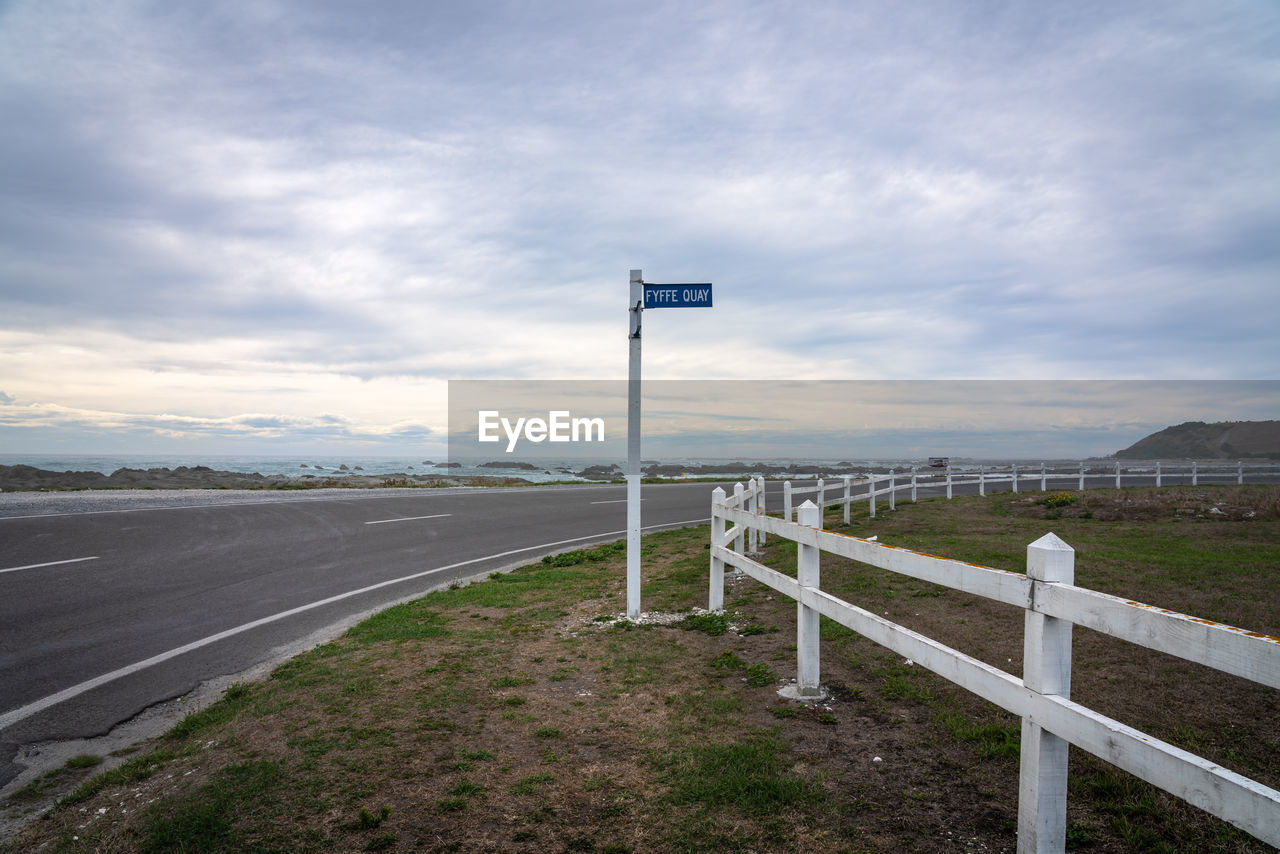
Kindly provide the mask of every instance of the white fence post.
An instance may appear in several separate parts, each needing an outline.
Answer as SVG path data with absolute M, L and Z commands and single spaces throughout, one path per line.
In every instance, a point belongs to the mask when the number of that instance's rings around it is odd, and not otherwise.
M 896 508 L 896 477 L 894 469 L 889 469 L 889 510 L 893 512 Z
M 759 506 L 760 516 L 769 516 L 769 511 L 768 492 L 764 488 L 764 475 L 760 475 L 755 482 L 760 484 L 760 501 Z M 764 539 L 766 535 L 763 530 L 760 533 L 760 547 L 764 548 Z
M 1018 854 L 1047 854 L 1065 851 L 1068 768 L 1068 742 L 1024 716 L 1022 720 L 1017 845 Z M 1070 698 L 1072 623 L 1028 609 L 1025 613 L 1023 683 L 1032 692 Z M 1074 550 L 1051 532 L 1028 546 L 1027 575 L 1033 582 L 1032 607 L 1042 599 L 1038 589 L 1045 583 L 1074 584 Z
M 911 471 L 911 500 L 913 503 L 917 502 L 917 470 L 914 466 Z
M 738 531 L 734 544 L 734 550 L 740 555 L 744 554 L 744 537 L 743 532 L 746 526 L 740 523 L 736 526 Z M 744 487 L 742 482 L 735 483 L 734 494 L 735 499 L 734 506 L 739 509 L 744 509 Z
M 725 545 L 726 520 L 718 511 L 725 501 L 726 493 L 722 487 L 716 487 L 712 494 L 712 517 L 711 534 L 712 554 L 710 560 L 710 585 L 708 611 L 718 612 L 723 610 L 724 588 L 724 565 L 722 559 L 717 557 L 716 548 Z
M 949 465 L 946 470 L 946 496 L 949 501 L 953 497 L 952 480 L 952 472 Z
M 789 480 L 783 482 L 783 496 L 784 508 L 783 517 L 785 521 L 792 522 L 792 501 L 791 484 Z
M 1012 492 L 1016 495 L 1019 491 L 1019 480 L 1018 469 L 1015 463 L 1012 467 Z
M 851 475 L 843 475 L 843 521 L 845 525 L 850 525 L 851 484 Z
M 1115 489 L 1121 489 L 1121 464 L 1117 461 L 1115 469 Z
M 868 473 L 869 516 L 874 519 L 876 515 L 876 479 L 874 473 Z
M 1242 485 L 1244 481 L 1243 478 L 1243 465 L 1242 461 L 1238 461 L 1237 474 L 1237 485 Z
M 818 610 L 797 603 L 797 692 L 800 697 L 820 697 L 822 693 L 820 686 L 820 648 L 819 644 L 820 616 Z M 820 589 L 820 563 L 821 549 L 816 545 L 797 544 L 797 581 L 802 588 Z M 807 500 L 799 509 L 799 523 L 812 528 L 821 528 L 822 510 Z
M 1047 484 L 1046 467 L 1044 463 L 1042 463 L 1041 470 L 1041 480 L 1040 491 L 1047 491 Z
M 1198 464 L 1196 461 L 1192 461 L 1192 474 L 1191 485 L 1198 486 Z
M 820 514 L 825 512 L 825 482 L 823 478 L 819 478 L 817 482 L 817 487 L 815 496 L 817 500 L 817 504 Z
M 979 496 L 985 496 L 985 466 L 980 465 L 979 472 Z
M 1083 461 L 1079 464 L 1079 490 L 1081 491 L 1085 490 L 1085 465 Z
M 1160 461 L 1156 461 L 1156 487 L 1162 487 L 1162 469 Z

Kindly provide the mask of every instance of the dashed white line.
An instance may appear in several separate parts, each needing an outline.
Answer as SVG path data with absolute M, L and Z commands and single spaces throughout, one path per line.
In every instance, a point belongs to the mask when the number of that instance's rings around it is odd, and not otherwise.
M 625 503 L 628 499 L 623 499 L 600 501 L 595 501 L 589 503 L 595 505 L 606 504 L 621 503 Z M 642 498 L 641 501 L 648 500 Z
M 80 558 L 48 562 L 9 568 L 4 569 L 0 569 L 0 574 L 25 570 L 54 566 L 76 563 L 99 559 L 98 555 Z
M 363 523 L 369 525 L 384 524 L 388 523 L 432 519 L 449 517 L 453 514 L 439 514 L 415 517 L 409 517 L 369 521 Z

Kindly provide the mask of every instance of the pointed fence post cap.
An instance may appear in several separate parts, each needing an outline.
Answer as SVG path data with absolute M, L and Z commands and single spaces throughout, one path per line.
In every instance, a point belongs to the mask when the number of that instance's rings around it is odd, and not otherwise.
M 1029 550 L 1033 548 L 1037 549 L 1074 552 L 1073 548 L 1055 534 L 1050 532 L 1035 541 L 1028 546 Z
M 803 525 L 814 528 L 819 528 L 821 525 L 821 512 L 816 504 L 811 500 L 806 500 L 797 509 L 797 521 Z
M 721 487 L 717 486 L 713 491 L 713 498 L 718 498 L 722 500 L 726 497 L 725 490 Z
M 1074 582 L 1074 549 L 1053 533 L 1048 533 L 1028 546 L 1027 551 L 1027 574 L 1029 578 L 1041 581 L 1071 584 Z

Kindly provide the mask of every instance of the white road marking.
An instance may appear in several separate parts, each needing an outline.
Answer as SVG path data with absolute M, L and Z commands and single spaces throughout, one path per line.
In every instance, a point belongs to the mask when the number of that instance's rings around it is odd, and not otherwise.
M 0 569 L 0 574 L 25 570 L 75 563 L 99 559 L 97 556 L 79 558 L 35 564 L 4 569 Z
M 365 525 L 383 524 L 387 523 L 431 519 L 442 518 L 451 516 L 453 514 L 438 514 L 425 516 L 388 519 L 364 522 Z
M 379 589 L 469 565 L 531 551 L 626 534 L 625 530 L 594 534 L 520 548 L 467 560 L 364 587 L 291 609 L 225 630 L 85 681 L 0 715 L 0 731 L 41 711 L 106 684 L 184 654 L 256 628 L 314 609 Z M 672 527 L 707 522 L 707 518 L 650 527 Z
M 589 503 L 593 505 L 607 504 L 620 503 L 624 503 L 628 500 L 624 498 L 624 499 L 611 500 L 603 501 L 595 501 Z M 642 498 L 641 501 L 648 500 Z

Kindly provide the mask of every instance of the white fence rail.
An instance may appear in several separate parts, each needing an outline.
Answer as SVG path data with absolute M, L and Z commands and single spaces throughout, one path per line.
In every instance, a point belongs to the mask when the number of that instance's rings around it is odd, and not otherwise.
M 1280 792 L 1070 701 L 1072 625 L 1079 625 L 1280 689 L 1280 639 L 1148 606 L 1073 585 L 1075 550 L 1051 533 L 1028 546 L 1027 574 L 986 568 L 822 530 L 819 504 L 807 500 L 799 508 L 799 523 L 764 515 L 764 483 L 757 480 L 727 496 L 720 487 L 713 491 L 709 609 L 723 610 L 725 566 L 732 567 L 798 601 L 796 697 L 820 698 L 819 617 L 826 616 L 1022 718 L 1017 848 L 1020 854 L 1066 850 L 1067 744 L 1073 744 L 1152 784 L 1231 823 L 1271 845 L 1280 847 Z M 820 590 L 821 551 L 1022 608 L 1025 612 L 1023 675 L 1021 679 Z M 769 534 L 797 542 L 797 578 L 767 568 L 744 553 L 744 540 Z M 821 483 L 816 487 L 819 502 L 838 503 L 826 500 Z
M 945 497 L 952 499 L 956 487 L 978 485 L 978 494 L 985 495 L 988 488 L 995 490 L 1007 488 L 1017 494 L 1029 484 L 1042 490 L 1057 489 L 1120 488 L 1145 483 L 1159 487 L 1181 483 L 1192 485 L 1257 482 L 1269 476 L 1273 481 L 1280 476 L 1280 468 L 1273 464 L 1244 466 L 1243 460 L 1231 465 L 1189 461 L 1185 463 L 1147 462 L 1126 466 L 1122 463 L 1102 464 L 1095 461 L 1066 468 L 1059 464 L 1051 468 L 1045 463 L 992 468 L 978 467 L 977 471 L 961 471 L 914 468 L 900 473 L 890 468 L 887 474 L 843 475 L 833 479 L 818 479 L 810 485 L 800 486 L 786 480 L 783 485 L 783 518 L 791 520 L 796 501 L 807 495 L 822 509 L 837 504 L 844 505 L 844 522 L 849 523 L 849 506 L 856 501 L 868 501 L 870 516 L 875 516 L 879 500 L 886 496 L 889 509 L 895 509 L 896 501 L 905 493 L 914 502 L 922 489 L 945 490 Z

